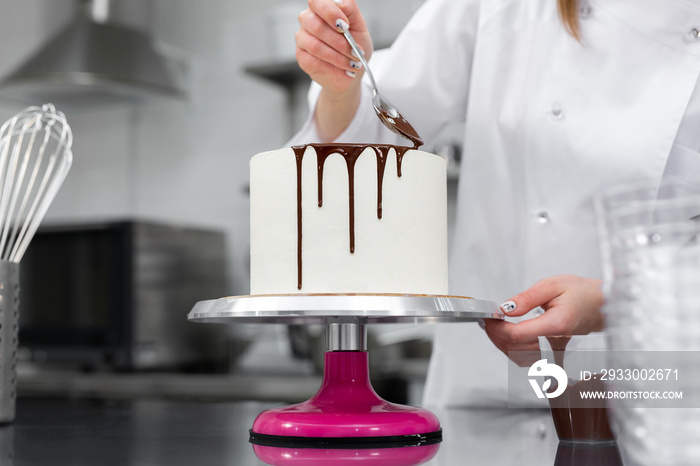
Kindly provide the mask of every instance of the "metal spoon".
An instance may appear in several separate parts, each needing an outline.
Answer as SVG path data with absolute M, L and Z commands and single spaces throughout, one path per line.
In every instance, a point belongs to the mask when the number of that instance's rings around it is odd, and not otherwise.
M 373 93 L 372 104 L 377 115 L 384 125 L 392 131 L 408 139 L 414 143 L 414 149 L 422 145 L 423 141 L 415 130 L 403 116 L 390 104 L 379 96 L 378 88 L 376 82 L 368 64 L 353 37 L 348 31 L 344 31 L 343 34 L 349 43 L 352 49 L 364 67 L 369 78 L 373 89 Z

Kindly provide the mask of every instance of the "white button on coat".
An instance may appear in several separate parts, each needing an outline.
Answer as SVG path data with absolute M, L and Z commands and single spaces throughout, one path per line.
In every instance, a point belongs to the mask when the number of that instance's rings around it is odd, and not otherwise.
M 589 4 L 585 3 L 583 3 L 579 8 L 579 18 L 583 20 L 587 19 L 591 17 L 593 13 L 593 9 L 592 8 Z
M 551 111 L 551 115 L 554 120 L 562 120 L 564 117 L 564 112 L 560 104 L 556 103 L 552 108 Z
M 550 222 L 551 220 L 547 211 L 538 211 L 536 214 L 536 218 L 538 223 L 542 224 L 546 224 Z
M 466 119 L 458 202 L 458 215 L 450 259 L 450 293 L 503 302 L 543 278 L 564 273 L 600 278 L 601 272 L 593 197 L 609 186 L 632 180 L 660 181 L 664 177 L 700 184 L 700 92 L 696 87 L 700 70 L 700 40 L 687 40 L 688 31 L 698 26 L 688 22 L 700 18 L 700 3 L 683 0 L 587 0 L 593 14 L 582 15 L 580 44 L 567 33 L 559 20 L 554 0 L 428 0 L 388 51 L 377 51 L 371 61 L 382 95 L 399 109 L 426 141 L 434 137 L 447 121 Z M 427 405 L 502 405 L 518 403 L 518 396 L 508 393 L 508 361 L 475 324 L 445 324 L 438 327 L 424 400 Z M 406 143 L 384 128 L 373 113 L 369 85 L 365 82 L 359 112 L 338 141 Z M 291 143 L 314 142 L 317 138 L 311 117 Z M 546 222 L 533 221 L 532 213 L 542 209 L 546 205 Z M 309 103 L 313 109 L 320 88 L 312 86 Z M 532 401 L 532 393 L 522 393 L 523 404 Z M 551 120 L 557 110 L 564 118 Z

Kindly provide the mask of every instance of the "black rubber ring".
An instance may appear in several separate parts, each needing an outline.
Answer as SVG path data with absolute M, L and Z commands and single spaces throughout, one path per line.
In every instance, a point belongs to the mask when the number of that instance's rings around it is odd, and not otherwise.
M 313 437 L 281 436 L 256 433 L 250 430 L 249 442 L 256 445 L 275 447 L 304 448 L 331 449 L 355 449 L 388 448 L 430 445 L 442 442 L 442 429 L 437 431 L 423 434 L 392 436 L 362 437 Z

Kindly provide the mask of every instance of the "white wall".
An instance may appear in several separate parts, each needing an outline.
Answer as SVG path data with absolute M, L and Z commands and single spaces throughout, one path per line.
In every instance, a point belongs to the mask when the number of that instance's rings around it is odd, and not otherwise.
M 138 107 L 115 107 L 78 111 L 64 110 L 74 133 L 74 165 L 47 216 L 47 221 L 57 222 L 126 217 L 221 229 L 227 233 L 230 295 L 249 292 L 248 265 L 248 199 L 245 189 L 248 179 L 248 160 L 254 153 L 281 147 L 290 135 L 286 109 L 286 95 L 281 88 L 245 74 L 241 68 L 247 64 L 258 63 L 274 56 L 275 37 L 269 29 L 273 13 L 289 2 L 304 7 L 305 2 L 285 0 L 154 0 L 144 14 L 143 0 L 115 0 L 119 21 L 149 31 L 164 51 L 186 59 L 189 71 L 184 80 L 190 94 L 184 102 L 160 102 Z M 0 0 L 0 77 L 5 75 L 77 13 L 75 0 Z M 397 0 L 361 0 L 379 42 L 386 42 L 397 32 L 420 1 Z M 25 105 L 0 99 L 0 122 L 4 121 Z M 293 41 L 294 24 L 288 39 Z M 296 12 L 290 20 L 296 23 Z

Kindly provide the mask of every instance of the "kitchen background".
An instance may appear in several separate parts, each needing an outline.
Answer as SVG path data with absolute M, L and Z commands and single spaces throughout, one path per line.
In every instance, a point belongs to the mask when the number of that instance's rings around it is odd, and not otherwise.
M 0 23 L 0 121 L 5 121 L 25 106 L 45 103 L 39 96 L 52 96 L 41 84 L 33 86 L 34 101 L 1 81 L 81 14 L 101 14 L 107 23 L 132 27 L 148 35 L 155 50 L 166 58 L 169 74 L 182 93 L 180 98 L 145 97 L 104 100 L 79 95 L 51 99 L 66 115 L 74 135 L 74 164 L 46 217 L 45 225 L 77 225 L 108 221 L 140 221 L 220 233 L 224 243 L 221 294 L 238 296 L 249 292 L 248 162 L 252 154 L 282 147 L 307 116 L 305 95 L 309 82 L 294 62 L 294 34 L 298 26 L 297 16 L 306 3 L 287 0 L 197 0 L 122 0 L 85 2 L 76 0 L 4 0 Z M 422 0 L 358 0 L 368 21 L 377 48 L 389 45 Z M 241 354 L 240 340 L 248 349 L 252 340 L 275 341 L 274 345 L 262 345 L 261 355 L 248 364 L 262 366 L 279 359 L 271 349 L 281 340 L 298 338 L 297 333 L 271 326 L 244 326 L 225 330 L 231 351 Z M 460 130 L 450 128 L 437 140 L 426 144 L 426 149 L 452 155 Z M 431 331 L 391 327 L 384 342 L 402 341 L 401 332 L 409 332 L 407 339 L 429 339 Z M 42 381 L 24 375 L 25 386 L 39 390 Z M 193 293 L 193 300 L 219 297 Z M 306 329 L 301 333 L 306 342 L 314 331 Z M 169 318 L 184 320 L 184 314 L 172 313 Z M 185 314 L 194 301 L 182 303 Z M 453 195 L 456 183 L 449 184 Z

